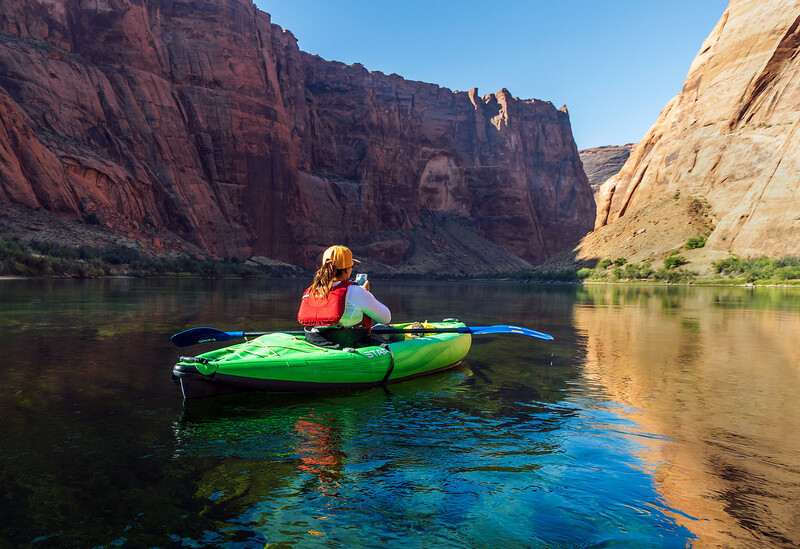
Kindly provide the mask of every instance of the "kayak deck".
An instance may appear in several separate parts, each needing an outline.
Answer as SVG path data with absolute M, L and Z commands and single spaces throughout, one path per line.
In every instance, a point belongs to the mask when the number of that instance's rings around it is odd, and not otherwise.
M 446 369 L 458 364 L 468 352 L 471 345 L 471 335 L 458 333 L 426 334 L 421 337 L 409 337 L 389 344 L 339 350 L 319 347 L 306 342 L 303 336 L 283 333 L 274 333 L 261 336 L 249 341 L 215 350 L 193 357 L 184 357 L 173 367 L 173 378 L 180 383 L 185 398 L 193 398 L 245 391 L 299 391 L 367 387 L 406 379 Z M 465 325 L 459 322 L 426 323 L 427 328 L 457 328 Z M 393 327 L 404 328 L 408 324 L 398 324 Z

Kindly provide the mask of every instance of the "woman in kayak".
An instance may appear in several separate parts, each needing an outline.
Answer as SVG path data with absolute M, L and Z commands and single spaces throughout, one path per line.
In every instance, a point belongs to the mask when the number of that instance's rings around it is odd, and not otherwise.
M 391 319 L 390 310 L 370 293 L 369 281 L 365 281 L 362 286 L 349 281 L 355 261 L 352 256 L 351 250 L 344 246 L 335 245 L 328 248 L 324 253 L 321 267 L 317 270 L 312 285 L 304 292 L 298 314 L 298 321 L 305 326 L 306 341 L 315 345 L 332 348 L 356 347 L 377 344 L 370 336 L 370 329 L 373 323 L 388 323 Z

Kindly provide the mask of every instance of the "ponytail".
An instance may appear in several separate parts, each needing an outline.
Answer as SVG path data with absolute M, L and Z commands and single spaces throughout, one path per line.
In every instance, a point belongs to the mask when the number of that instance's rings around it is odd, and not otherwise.
M 328 295 L 332 287 L 334 279 L 346 270 L 344 269 L 337 269 L 329 259 L 317 271 L 310 289 L 310 294 L 315 297 L 325 299 Z

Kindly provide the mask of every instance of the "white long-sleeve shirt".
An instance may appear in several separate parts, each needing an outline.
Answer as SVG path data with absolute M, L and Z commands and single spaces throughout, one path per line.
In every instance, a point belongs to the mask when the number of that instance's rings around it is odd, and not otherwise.
M 362 287 L 354 284 L 349 286 L 347 290 L 345 305 L 345 310 L 339 324 L 347 327 L 356 325 L 362 321 L 365 314 L 372 318 L 377 323 L 389 323 L 391 319 L 391 314 L 389 309 L 375 298 L 371 293 Z M 339 282 L 333 284 L 334 288 Z

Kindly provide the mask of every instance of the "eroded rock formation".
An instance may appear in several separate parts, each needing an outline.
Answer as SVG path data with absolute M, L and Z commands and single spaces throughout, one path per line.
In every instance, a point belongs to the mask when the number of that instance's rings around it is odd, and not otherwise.
M 109 229 L 159 245 L 154 234 L 168 232 L 222 257 L 260 255 L 311 266 L 324 246 L 335 241 L 348 243 L 364 254 L 389 266 L 406 264 L 421 245 L 436 253 L 435 238 L 428 245 L 413 235 L 455 222 L 475 236 L 478 249 L 492 244 L 505 254 L 502 267 L 484 261 L 484 267 L 514 269 L 549 257 L 590 230 L 595 205 L 572 138 L 568 114 L 546 102 L 513 98 L 506 90 L 481 97 L 476 91 L 460 92 L 321 59 L 301 52 L 292 34 L 276 26 L 248 0 L 59 0 L 0 3 L 0 201 L 17 207 L 40 208 L 72 219 L 91 215 Z
M 614 223 L 635 211 L 641 217 L 642 228 L 666 216 L 657 206 L 659 200 L 671 196 L 694 197 L 708 204 L 715 226 L 705 247 L 746 256 L 800 255 L 800 127 L 800 4 L 791 0 L 732 0 L 692 64 L 681 93 L 669 102 L 645 138 L 639 143 L 622 170 L 602 187 L 598 196 L 597 229 L 608 225 L 609 231 L 597 231 L 586 239 L 583 250 L 592 249 L 600 237 L 612 240 L 605 246 L 607 256 L 623 253 L 628 233 L 619 231 L 614 241 Z M 674 250 L 685 242 L 673 242 L 669 244 Z
M 611 177 L 617 174 L 630 156 L 635 144 L 627 144 L 619 146 L 610 145 L 581 150 L 579 153 L 583 166 L 591 187 L 595 193 L 599 190 L 600 186 Z

